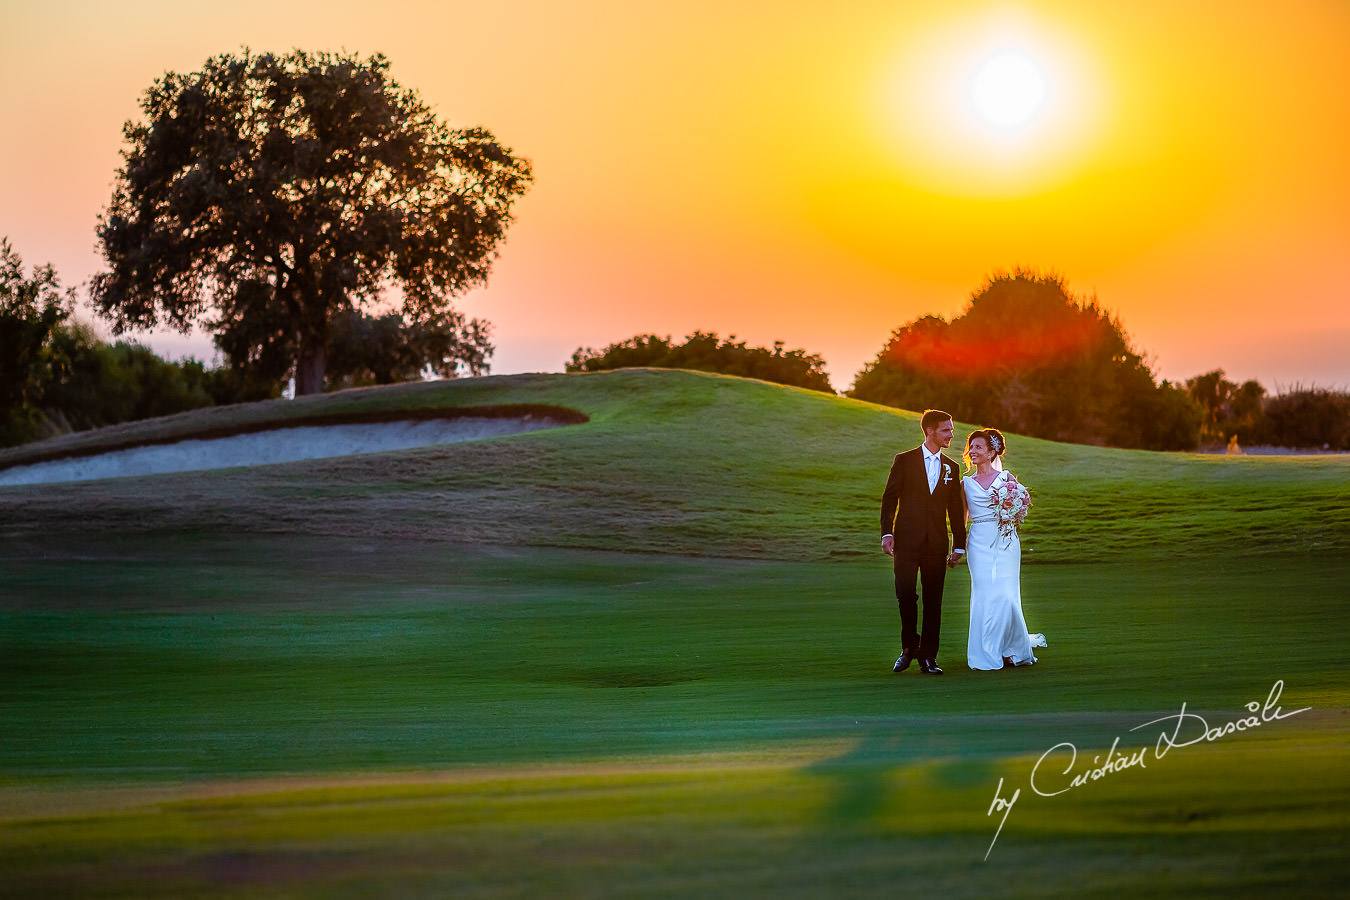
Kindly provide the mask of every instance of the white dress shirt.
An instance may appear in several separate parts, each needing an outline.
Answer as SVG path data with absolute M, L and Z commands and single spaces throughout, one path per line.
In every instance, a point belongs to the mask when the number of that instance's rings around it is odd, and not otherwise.
M 925 446 L 923 450 L 930 494 L 934 491 L 937 484 L 941 468 L 941 453 L 940 452 L 930 454 Z

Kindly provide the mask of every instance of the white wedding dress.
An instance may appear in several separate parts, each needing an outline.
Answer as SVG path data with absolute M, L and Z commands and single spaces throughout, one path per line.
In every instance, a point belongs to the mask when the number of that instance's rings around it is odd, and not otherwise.
M 1017 666 L 1032 665 L 1036 660 L 1031 648 L 1047 646 L 1044 634 L 1029 634 L 1021 606 L 1020 589 L 1020 541 L 1015 533 L 1010 540 L 1000 535 L 994 513 L 988 506 L 990 492 L 1009 475 L 1001 470 L 987 490 L 970 475 L 962 479 L 970 517 L 966 541 L 966 560 L 971 576 L 970 624 L 967 653 L 969 668 L 977 670 L 1003 669 L 1005 657 Z

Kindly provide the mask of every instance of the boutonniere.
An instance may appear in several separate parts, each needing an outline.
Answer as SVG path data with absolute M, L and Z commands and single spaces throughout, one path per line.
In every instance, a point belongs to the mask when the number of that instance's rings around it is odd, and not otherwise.
M 945 485 L 949 484 L 952 480 L 952 468 L 949 466 L 944 466 L 944 473 L 943 484 Z

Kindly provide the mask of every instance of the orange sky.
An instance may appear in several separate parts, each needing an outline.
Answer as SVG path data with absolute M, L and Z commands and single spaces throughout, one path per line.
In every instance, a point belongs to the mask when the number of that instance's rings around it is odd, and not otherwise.
M 536 183 L 523 202 L 489 287 L 461 299 L 461 307 L 495 325 L 494 372 L 559 371 L 578 345 L 600 346 L 644 331 L 681 337 L 696 328 L 765 345 L 777 340 L 824 355 L 835 386 L 845 388 L 896 327 L 926 313 L 955 316 L 988 272 L 1023 265 L 1052 269 L 1118 315 L 1160 376 L 1181 379 L 1216 367 L 1267 386 L 1350 386 L 1350 8 L 1346 0 L 1110 2 L 681 2 L 383 3 L 0 0 L 0 230 L 29 263 L 52 262 L 67 283 L 83 283 L 99 266 L 92 233 L 120 159 L 121 129 L 145 88 L 165 70 L 194 71 L 209 55 L 236 50 L 339 49 L 388 55 L 395 79 L 416 90 L 454 125 L 484 124 L 535 166 Z M 967 85 L 981 63 L 1001 50 L 1015 50 L 1039 68 L 1047 96 L 1038 118 L 1011 135 L 982 124 L 970 109 Z M 210 339 L 156 335 L 146 341 L 164 354 L 210 356 Z

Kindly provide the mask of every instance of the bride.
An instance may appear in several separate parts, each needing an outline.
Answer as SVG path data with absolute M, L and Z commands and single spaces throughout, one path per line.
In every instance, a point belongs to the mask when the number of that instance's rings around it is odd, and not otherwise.
M 977 670 L 1000 669 L 1007 665 L 1028 666 L 1037 661 L 1031 648 L 1047 646 L 1043 634 L 1028 634 L 1020 598 L 1020 541 L 1015 531 L 1010 536 L 1000 535 L 997 519 L 989 506 L 990 495 L 1000 481 L 1016 479 L 1003 470 L 1000 458 L 1006 449 L 1006 439 L 996 428 L 974 431 L 968 438 L 964 454 L 965 463 L 975 471 L 962 479 L 968 524 L 966 561 L 971 573 L 970 625 L 967 654 L 969 668 Z

